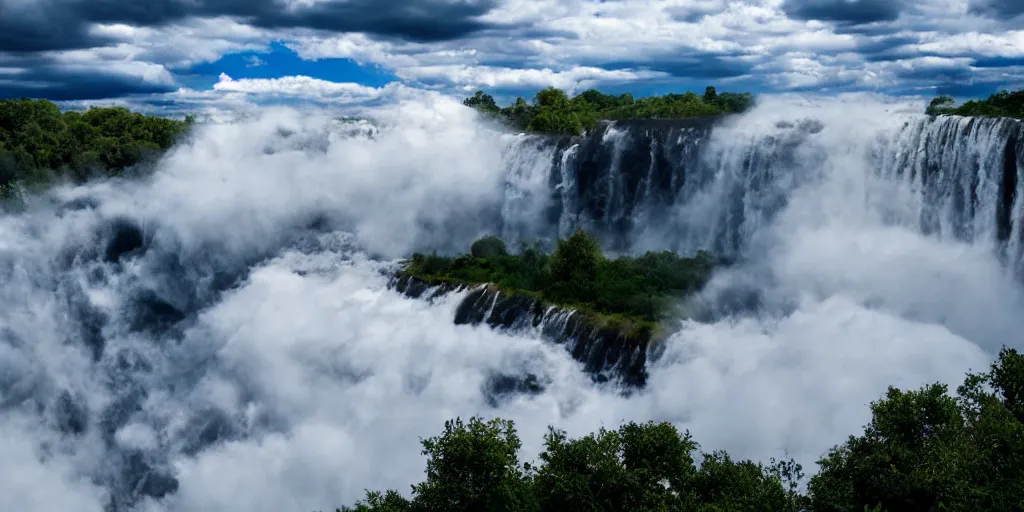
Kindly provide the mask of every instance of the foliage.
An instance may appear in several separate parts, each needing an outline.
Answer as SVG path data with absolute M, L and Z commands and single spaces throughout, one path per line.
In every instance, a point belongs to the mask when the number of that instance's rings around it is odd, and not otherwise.
M 385 494 L 368 491 L 366 500 L 343 510 L 365 512 L 504 510 L 577 512 L 662 511 L 706 512 L 759 511 L 781 512 L 986 511 L 1024 511 L 1024 355 L 1005 347 L 986 373 L 968 375 L 953 397 L 943 385 L 933 384 L 911 392 L 890 388 L 882 399 L 871 404 L 872 419 L 861 436 L 853 436 L 819 460 L 820 472 L 811 479 L 805 496 L 799 492 L 803 469 L 794 461 L 772 461 L 767 467 L 750 461 L 736 461 L 725 451 L 698 454 L 698 446 L 688 432 L 680 433 L 671 423 L 628 423 L 613 431 L 603 430 L 572 440 L 565 432 L 550 427 L 537 465 L 520 464 L 517 455 L 521 445 L 511 422 L 496 419 L 486 423 L 477 418 L 446 423 L 443 435 L 422 442 L 428 457 L 426 481 L 414 486 L 411 501 L 391 490 Z
M 702 97 L 692 93 L 666 95 L 635 100 L 631 94 L 607 95 L 591 88 L 571 98 L 562 90 L 550 87 L 537 93 L 532 104 L 520 97 L 513 104 L 503 108 L 498 107 L 493 97 L 481 91 L 464 100 L 464 104 L 487 114 L 497 116 L 517 129 L 546 133 L 577 135 L 593 127 L 602 119 L 668 119 L 701 116 L 710 116 L 744 112 L 753 106 L 753 97 L 748 93 L 717 93 L 714 87 L 708 87 Z
M 946 386 L 933 384 L 916 391 L 906 392 L 890 388 L 885 398 L 871 405 L 872 419 L 861 436 L 851 436 L 847 442 L 831 450 L 819 463 L 822 471 L 810 480 L 812 510 L 817 511 L 860 511 L 864 505 L 878 505 L 881 510 L 933 511 L 938 510 L 982 510 L 1003 511 L 1024 510 L 1024 416 L 1020 401 L 1024 394 L 1024 356 L 1005 348 L 987 374 L 968 374 L 956 397 L 948 396 Z
M 1012 92 L 1004 90 L 990 96 L 984 100 L 971 100 L 958 107 L 954 105 L 954 99 L 949 96 L 940 96 L 933 99 L 928 106 L 925 112 L 930 115 L 941 115 L 945 114 L 967 116 L 1004 117 L 1024 118 L 1024 90 Z
M 404 512 L 410 510 L 411 502 L 394 490 L 390 490 L 385 493 L 377 491 L 367 491 L 367 495 L 365 501 L 358 502 L 352 507 L 344 506 L 336 512 Z
M 603 430 L 579 439 L 570 439 L 564 431 L 549 428 L 539 466 L 518 463 L 516 454 L 520 444 L 511 422 L 498 419 L 487 422 L 473 417 L 466 425 L 461 420 L 447 421 L 443 435 L 423 441 L 427 458 L 426 481 L 413 486 L 412 500 L 406 500 L 392 490 L 385 494 L 369 492 L 366 501 L 340 510 L 358 512 L 436 511 L 534 511 L 538 512 L 669 511 L 727 511 L 795 510 L 797 504 L 789 499 L 780 479 L 768 469 L 749 461 L 735 462 L 723 453 L 707 454 L 698 468 L 694 455 L 698 447 L 687 432 L 682 434 L 669 423 L 629 423 L 614 431 Z
M 552 284 L 549 294 L 555 300 L 566 301 L 593 296 L 595 283 L 598 277 L 598 268 L 602 258 L 601 250 L 596 240 L 580 229 L 566 240 L 559 240 L 555 251 L 551 259 L 550 276 L 552 280 Z
M 17 99 L 0 100 L 0 195 L 8 196 L 17 185 L 41 185 L 52 179 L 64 177 L 79 181 L 96 174 L 112 175 L 170 147 L 192 122 L 191 118 L 179 121 L 134 113 L 125 108 L 92 108 L 84 112 L 71 111 L 62 113 L 56 104 L 45 100 Z
M 494 236 L 488 236 L 474 242 L 471 247 L 471 255 L 476 258 L 482 258 L 484 259 L 504 256 L 508 254 L 506 245 L 502 239 Z
M 473 96 L 464 100 L 463 104 L 470 107 L 475 108 L 483 112 L 496 113 L 500 111 L 500 109 L 492 96 L 486 94 L 482 91 L 477 91 Z
M 550 302 L 589 309 L 607 315 L 623 315 L 644 322 L 656 322 L 663 318 L 672 297 L 692 293 L 702 288 L 710 276 L 714 263 L 709 254 L 702 252 L 691 258 L 682 257 L 670 252 L 651 252 L 637 258 L 625 257 L 612 260 L 604 257 L 596 240 L 581 229 L 567 239 L 558 241 L 554 254 L 548 255 L 535 246 L 522 248 L 519 254 L 508 254 L 502 241 L 495 237 L 486 237 L 473 243 L 470 254 L 453 257 L 416 254 L 406 263 L 400 274 L 419 278 L 431 282 L 456 282 L 468 284 L 492 283 L 504 289 L 535 294 Z
M 521 444 L 512 421 L 497 419 L 487 422 L 473 417 L 466 425 L 459 419 L 446 422 L 444 434 L 423 441 L 423 454 L 428 456 L 425 482 L 413 486 L 414 500 L 412 510 L 434 511 L 439 510 L 471 512 L 485 510 L 498 512 L 536 510 L 536 504 L 524 468 L 518 463 L 518 454 Z

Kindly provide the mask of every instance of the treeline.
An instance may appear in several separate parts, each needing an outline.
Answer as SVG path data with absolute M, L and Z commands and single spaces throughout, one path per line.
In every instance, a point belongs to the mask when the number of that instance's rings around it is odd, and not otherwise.
M 500 419 L 446 422 L 443 434 L 422 441 L 422 454 L 427 456 L 425 480 L 413 486 L 410 499 L 396 491 L 368 492 L 364 500 L 339 511 L 354 512 L 575 512 L 636 511 L 753 512 L 970 511 L 1024 511 L 1024 356 L 1005 348 L 987 373 L 969 374 L 953 397 L 942 384 L 929 385 L 913 392 L 893 389 L 871 405 L 872 417 L 864 432 L 833 448 L 818 462 L 820 469 L 803 488 L 803 468 L 793 461 L 770 461 L 769 465 L 733 459 L 725 452 L 700 453 L 697 442 L 668 423 L 629 423 L 614 431 L 604 430 L 578 439 L 569 438 L 564 431 L 549 429 L 540 458 L 534 464 L 518 460 L 521 443 L 512 422 Z
M 990 96 L 984 100 L 970 100 L 959 106 L 955 106 L 955 101 L 951 96 L 945 95 L 934 98 L 927 107 L 926 113 L 930 115 L 950 115 L 971 116 L 1024 118 L 1024 90 L 1012 92 L 1004 90 Z
M 139 114 L 122 107 L 92 108 L 84 112 L 70 111 L 62 113 L 57 105 L 47 100 L 17 99 L 0 100 L 0 195 L 8 196 L 16 186 L 44 184 L 58 178 L 69 178 L 79 181 L 95 175 L 113 175 L 149 156 L 167 150 L 192 122 L 191 118 L 181 121 Z
M 674 297 L 694 292 L 702 288 L 710 277 L 714 264 L 712 257 L 703 251 L 691 258 L 681 257 L 671 252 L 651 252 L 639 257 L 605 258 L 596 239 L 581 229 L 568 238 L 558 241 L 555 250 L 549 255 L 536 246 L 525 247 L 517 254 L 510 254 L 501 238 L 488 236 L 473 243 L 468 254 L 455 257 L 415 254 L 398 274 L 415 277 L 431 283 L 451 282 L 466 284 L 492 283 L 511 293 L 532 293 L 551 303 L 589 310 L 609 317 L 624 316 L 636 325 L 660 321 Z
M 755 100 L 750 93 L 718 93 L 714 87 L 707 87 L 703 96 L 690 92 L 634 99 L 631 94 L 607 95 L 593 89 L 585 91 L 571 98 L 562 89 L 548 88 L 537 93 L 532 103 L 519 96 L 510 106 L 500 107 L 491 96 L 481 91 L 464 100 L 464 104 L 500 119 L 517 129 L 546 133 L 577 135 L 595 126 L 599 120 L 650 119 L 668 119 L 741 113 L 751 108 Z

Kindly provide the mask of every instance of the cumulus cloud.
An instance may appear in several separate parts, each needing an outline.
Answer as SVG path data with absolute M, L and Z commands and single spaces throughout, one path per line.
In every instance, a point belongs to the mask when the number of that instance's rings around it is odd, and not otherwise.
M 523 69 L 482 66 L 439 65 L 410 67 L 399 69 L 399 76 L 408 80 L 431 83 L 447 83 L 464 90 L 480 88 L 527 90 L 552 86 L 572 91 L 588 88 L 598 83 L 628 82 L 640 79 L 663 77 L 668 73 L 652 71 L 610 70 L 594 67 L 577 66 L 563 70 L 556 71 L 549 68 L 539 69 Z
M 250 94 L 267 95 L 283 95 L 321 99 L 329 99 L 348 102 L 372 99 L 379 97 L 383 90 L 354 83 L 340 83 L 317 79 L 305 76 L 291 76 L 269 79 L 242 79 L 236 80 L 227 75 L 222 73 L 214 87 L 215 91 L 237 92 Z
M 488 26 L 475 19 L 485 13 L 494 5 L 490 0 L 417 0 L 390 6 L 383 10 L 375 0 L 357 0 L 285 3 L 275 0 L 260 0 L 241 2 L 230 0 L 208 0 L 201 2 L 189 2 L 181 0 L 154 0 L 143 4 L 113 0 L 47 0 L 37 1 L 11 0 L 0 5 L 0 51 L 34 51 L 78 48 L 103 44 L 105 37 L 89 33 L 93 23 L 121 24 L 145 27 L 157 27 L 199 17 L 231 16 L 253 26 L 268 28 L 304 28 L 345 32 L 361 32 L 428 41 L 450 39 L 466 35 Z
M 1011 21 L 1024 4 L 1008 0 L 782 0 L 701 1 L 600 0 L 418 0 L 383 9 L 369 0 L 334 0 L 284 3 L 274 0 L 252 2 L 160 0 L 142 7 L 106 0 L 46 0 L 41 2 L 9 1 L 0 5 L 0 67 L 15 70 L 3 73 L 3 95 L 47 95 L 61 99 L 113 98 L 128 95 L 166 95 L 195 80 L 189 70 L 237 51 L 263 52 L 276 40 L 305 60 L 342 58 L 385 72 L 407 85 L 461 96 L 474 87 L 494 88 L 512 94 L 528 95 L 543 87 L 607 87 L 636 82 L 638 91 L 680 84 L 690 87 L 712 84 L 745 90 L 884 90 L 897 93 L 928 93 L 958 85 L 988 92 L 1022 82 L 1020 30 Z M 925 70 L 917 57 L 972 59 L 971 63 L 956 62 L 967 74 L 944 71 L 932 76 L 899 70 L 907 66 Z M 69 70 L 47 64 L 69 55 L 96 55 L 86 67 Z M 317 85 L 285 86 L 281 82 L 273 97 L 308 98 Z M 143 70 L 140 63 L 161 67 L 170 76 L 157 77 L 158 69 Z M 259 101 L 256 94 L 246 93 L 251 101 Z

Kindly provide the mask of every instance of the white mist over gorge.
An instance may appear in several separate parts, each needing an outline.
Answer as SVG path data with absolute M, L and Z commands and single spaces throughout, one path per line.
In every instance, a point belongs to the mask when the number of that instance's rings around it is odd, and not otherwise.
M 145 511 L 305 511 L 330 509 L 362 498 L 365 489 L 407 489 L 423 476 L 419 439 L 437 434 L 447 419 L 477 415 L 513 419 L 524 442 L 522 459 L 535 459 L 548 424 L 578 435 L 627 421 L 664 420 L 691 431 L 704 450 L 725 449 L 737 458 L 793 457 L 812 472 L 817 458 L 871 419 L 867 404 L 893 386 L 960 382 L 965 371 L 986 368 L 1002 345 L 1024 349 L 1018 330 L 1024 303 L 1024 127 L 1017 120 L 919 116 L 920 106 L 863 97 L 854 100 L 763 97 L 751 112 L 725 119 L 615 122 L 578 138 L 504 133 L 455 100 L 428 95 L 371 111 L 372 126 L 284 108 L 264 109 L 240 121 L 200 125 L 157 163 L 152 176 L 56 187 L 0 219 L 0 495 L 12 510 Z M 732 260 L 688 306 L 701 313 L 683 323 L 648 357 L 646 382 L 627 392 L 617 381 L 596 382 L 566 348 L 529 329 L 503 331 L 452 322 L 463 291 L 426 302 L 390 289 L 388 271 L 413 252 L 458 253 L 483 234 L 500 234 L 510 245 L 564 236 L 579 227 L 594 231 L 610 253 L 709 250 Z M 522 393 L 505 382 L 535 377 L 538 389 Z

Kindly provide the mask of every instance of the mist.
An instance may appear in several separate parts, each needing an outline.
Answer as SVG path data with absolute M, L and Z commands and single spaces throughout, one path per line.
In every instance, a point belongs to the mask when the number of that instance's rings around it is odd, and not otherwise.
M 564 350 L 533 332 L 506 333 L 452 323 L 458 292 L 433 303 L 406 298 L 386 286 L 394 260 L 416 251 L 459 252 L 480 235 L 497 233 L 514 242 L 556 235 L 603 218 L 587 218 L 566 199 L 553 210 L 551 202 L 579 189 L 567 169 L 585 148 L 577 142 L 503 133 L 454 101 L 433 96 L 374 110 L 374 125 L 342 123 L 304 111 L 269 109 L 235 122 L 202 125 L 161 160 L 150 177 L 60 187 L 30 200 L 25 211 L 0 218 L 0 447 L 0 492 L 14 508 L 141 511 L 320 510 L 351 504 L 367 489 L 408 489 L 423 476 L 419 440 L 437 434 L 449 418 L 476 415 L 513 419 L 524 442 L 522 459 L 535 459 L 549 424 L 579 435 L 627 421 L 668 421 L 691 431 L 704 450 L 726 449 L 736 458 L 794 457 L 812 472 L 816 459 L 871 419 L 867 405 L 890 386 L 917 387 L 930 382 L 959 383 L 967 370 L 985 368 L 1002 345 L 1021 346 L 1015 333 L 1024 298 L 1007 244 L 996 235 L 996 189 L 979 187 L 978 206 L 964 213 L 953 199 L 935 200 L 931 191 L 957 180 L 931 180 L 903 170 L 924 164 L 896 156 L 938 151 L 929 135 L 945 130 L 890 99 L 772 99 L 695 137 L 693 163 L 705 174 L 682 185 L 681 200 L 633 226 L 625 250 L 727 248 L 739 263 L 718 273 L 697 300 L 712 312 L 705 322 L 686 321 L 663 343 L 644 390 L 624 395 L 614 383 L 596 384 Z M 969 167 L 984 176 L 1003 164 L 982 158 L 1001 125 L 952 142 L 959 158 L 944 176 Z M 544 391 L 530 395 L 507 393 L 494 383 L 502 377 L 535 375 Z M 729 306 L 732 296 L 755 295 L 752 305 Z

